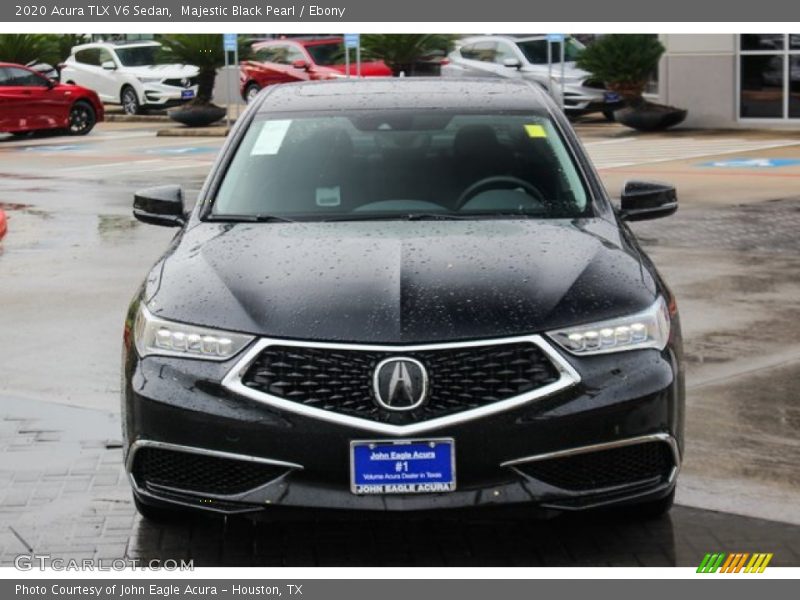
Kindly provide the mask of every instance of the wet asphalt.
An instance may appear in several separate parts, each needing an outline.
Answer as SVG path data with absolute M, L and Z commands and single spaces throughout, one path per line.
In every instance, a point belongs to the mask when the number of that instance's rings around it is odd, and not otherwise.
M 800 135 L 784 132 L 690 132 L 634 137 L 614 126 L 584 123 L 577 128 L 613 196 L 626 179 L 656 179 L 677 184 L 682 210 L 670 219 L 636 224 L 633 228 L 677 295 L 682 316 L 687 356 L 687 444 L 676 509 L 665 523 L 640 526 L 580 520 L 579 527 L 595 528 L 597 538 L 621 530 L 634 540 L 622 559 L 597 541 L 565 544 L 567 558 L 556 564 L 685 564 L 708 545 L 733 544 L 724 532 L 742 532 L 736 543 L 787 536 L 782 564 L 800 564 L 792 543 L 800 529 L 772 526 L 770 522 L 800 524 L 800 398 L 796 386 L 800 364 L 800 167 L 723 166 L 731 159 L 800 158 Z M 0 525 L 20 521 L 36 537 L 33 515 L 83 514 L 98 502 L 94 477 L 108 482 L 112 507 L 92 513 L 104 523 L 97 534 L 109 552 L 118 547 L 143 556 L 161 553 L 213 547 L 208 564 L 229 564 L 231 556 L 243 556 L 238 564 L 263 564 L 259 554 L 227 540 L 228 527 L 244 527 L 253 540 L 264 536 L 263 525 L 180 525 L 159 529 L 134 517 L 118 463 L 119 355 L 123 315 L 142 278 L 167 245 L 175 231 L 139 224 L 130 215 L 133 190 L 150 185 L 180 183 L 193 200 L 222 141 L 218 138 L 156 138 L 157 123 L 107 123 L 86 138 L 42 137 L 19 140 L 0 137 L 0 206 L 9 216 L 9 233 L 0 243 L 0 408 L 5 426 L 0 429 L 0 482 L 8 481 L 6 496 L 0 497 Z M 61 469 L 59 492 L 35 496 L 48 481 L 42 464 L 63 441 L 97 449 L 90 485 L 58 510 L 53 506 L 75 475 L 74 468 Z M 523 540 L 517 535 L 502 536 L 477 524 L 473 528 L 440 526 L 438 547 L 449 548 L 448 539 L 465 536 L 479 562 L 449 560 L 441 552 L 429 564 L 491 564 L 504 561 Z M 104 436 L 94 445 L 79 442 L 88 435 L 82 414 L 102 415 Z M 24 428 L 26 402 L 34 422 L 52 409 L 65 411 L 55 426 Z M 37 469 L 43 474 L 27 496 L 11 490 Z M 645 545 L 648 527 L 663 537 L 667 521 L 671 545 Z M 522 564 L 546 564 L 547 548 L 536 546 Z M 17 545 L 6 530 L 0 534 L 0 561 Z M 280 535 L 294 540 L 309 525 L 293 525 Z M 702 539 L 693 546 L 673 532 L 693 533 Z M 363 564 L 410 564 L 401 556 Z M 88 545 L 75 542 L 61 551 L 89 552 Z M 550 524 L 538 530 L 557 537 L 559 526 Z M 345 535 L 332 524 L 326 539 Z M 572 525 L 565 525 L 564 540 L 571 539 Z M 325 564 L 317 555 L 303 564 Z M 17 456 L 1 450 L 16 447 Z M 391 532 L 393 526 L 375 526 Z

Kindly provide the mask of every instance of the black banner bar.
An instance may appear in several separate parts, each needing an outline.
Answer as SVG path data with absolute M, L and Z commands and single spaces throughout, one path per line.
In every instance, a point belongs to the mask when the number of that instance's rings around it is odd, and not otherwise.
M 568 2 L 504 0 L 481 1 L 475 0 L 448 1 L 410 0 L 395 2 L 372 0 L 321 0 L 310 2 L 247 0 L 114 0 L 4 0 L 0 5 L 0 21 L 22 23 L 97 22 L 244 22 L 262 23 L 303 22 L 433 22 L 442 23 L 541 22 L 794 22 L 799 16 L 796 0 L 761 0 L 757 3 L 741 0 L 672 0 L 665 2 L 634 0 L 572 0 Z

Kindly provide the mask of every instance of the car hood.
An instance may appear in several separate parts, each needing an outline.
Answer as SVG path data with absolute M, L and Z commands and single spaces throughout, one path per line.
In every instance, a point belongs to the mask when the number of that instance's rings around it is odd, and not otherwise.
M 373 222 L 233 224 L 201 223 L 186 230 L 147 278 L 144 300 L 154 314 L 177 321 L 280 338 L 398 344 L 499 337 L 540 332 L 572 324 L 589 322 L 635 312 L 651 304 L 656 296 L 658 284 L 647 263 L 610 222 L 596 219 L 575 221 L 497 220 L 430 222 Z
M 195 65 L 173 64 L 163 64 L 161 65 L 156 65 L 133 67 L 125 67 L 125 71 L 135 76 L 146 77 L 177 78 L 192 77 L 198 75 L 198 69 Z

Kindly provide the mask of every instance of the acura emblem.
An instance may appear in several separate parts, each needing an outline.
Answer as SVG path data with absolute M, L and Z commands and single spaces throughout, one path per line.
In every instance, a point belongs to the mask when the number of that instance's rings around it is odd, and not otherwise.
M 182 78 L 184 79 L 181 79 L 181 83 L 184 88 L 188 88 L 191 87 L 191 83 L 190 79 L 186 78 Z
M 373 386 L 376 403 L 382 408 L 393 411 L 408 411 L 416 409 L 424 403 L 427 397 L 429 383 L 427 371 L 422 363 L 415 359 L 404 357 L 385 359 L 376 366 L 373 376 Z

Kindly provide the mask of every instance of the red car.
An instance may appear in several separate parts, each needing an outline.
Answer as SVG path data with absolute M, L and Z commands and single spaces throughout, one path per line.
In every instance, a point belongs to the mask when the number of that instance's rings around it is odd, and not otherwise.
M 347 72 L 344 60 L 344 46 L 342 37 L 328 37 L 316 39 L 303 39 L 299 38 L 275 40 L 253 43 L 252 48 L 255 54 L 254 60 L 243 61 L 240 66 L 240 91 L 244 99 L 249 102 L 262 88 L 272 84 L 302 81 L 333 79 L 345 76 Z M 365 77 L 392 76 L 392 70 L 381 60 L 370 60 L 361 62 L 361 75 Z M 350 65 L 350 75 L 358 74 L 354 58 Z
M 71 135 L 84 135 L 90 132 L 96 123 L 104 119 L 104 108 L 95 92 L 80 86 L 62 84 L 48 78 L 31 69 L 21 65 L 0 62 L 0 132 L 19 134 L 42 130 L 62 130 Z

